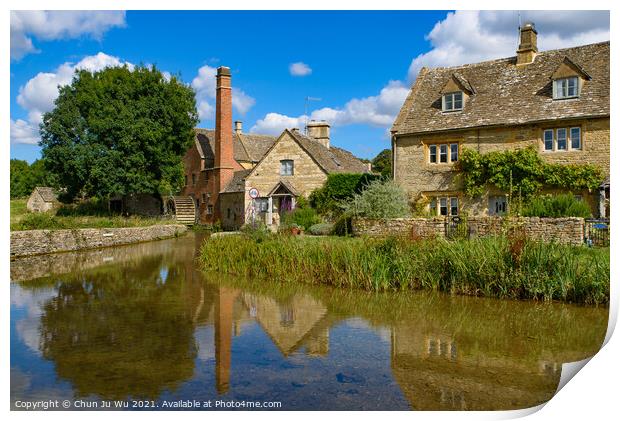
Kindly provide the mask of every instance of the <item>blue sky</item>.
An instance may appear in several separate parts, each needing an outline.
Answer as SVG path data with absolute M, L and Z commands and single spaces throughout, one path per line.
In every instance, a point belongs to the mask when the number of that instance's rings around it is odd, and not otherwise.
M 311 96 L 322 100 L 310 103 L 310 118 L 327 119 L 332 125 L 332 143 L 365 158 L 371 158 L 389 145 L 388 130 L 421 66 L 447 66 L 513 55 L 517 44 L 518 13 L 513 11 L 485 12 L 412 11 L 379 12 L 331 11 L 279 12 L 139 11 L 117 12 L 35 12 L 11 12 L 11 157 L 31 162 L 40 156 L 36 129 L 42 113 L 50 110 L 59 84 L 67 83 L 76 66 L 96 70 L 108 65 L 149 63 L 176 75 L 196 89 L 202 127 L 213 127 L 214 71 L 220 65 L 230 66 L 233 74 L 234 118 L 244 121 L 244 131 L 276 134 L 286 127 L 304 127 L 304 97 Z M 543 49 L 566 47 L 609 39 L 609 12 L 579 12 L 579 20 L 574 25 L 564 25 L 574 12 L 543 12 L 521 12 L 521 18 L 535 21 L 539 34 L 539 46 Z

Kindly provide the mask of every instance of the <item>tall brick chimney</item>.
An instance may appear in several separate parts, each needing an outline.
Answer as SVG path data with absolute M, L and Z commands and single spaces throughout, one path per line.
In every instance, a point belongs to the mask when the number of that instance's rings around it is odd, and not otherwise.
M 534 60 L 538 51 L 537 46 L 537 32 L 533 23 L 529 22 L 523 25 L 520 29 L 520 43 L 517 52 L 517 65 L 524 65 L 532 63 Z
M 218 197 L 220 191 L 225 188 L 232 178 L 235 167 L 233 152 L 232 109 L 231 75 L 230 68 L 221 66 L 217 69 L 216 82 L 216 111 L 215 134 L 215 193 L 216 197 L 215 204 L 215 220 L 220 219 L 221 215 Z

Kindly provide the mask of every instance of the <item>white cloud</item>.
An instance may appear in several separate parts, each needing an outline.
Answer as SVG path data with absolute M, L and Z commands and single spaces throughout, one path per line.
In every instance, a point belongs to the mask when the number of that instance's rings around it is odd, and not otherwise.
M 213 120 L 215 113 L 215 107 L 210 103 L 216 99 L 216 80 L 217 68 L 205 65 L 199 69 L 196 77 L 192 80 L 191 85 L 195 91 L 199 116 L 200 120 Z M 246 114 L 256 103 L 255 99 L 239 89 L 232 87 L 232 106 L 242 115 Z
M 59 87 L 71 83 L 75 70 L 87 70 L 93 72 L 109 67 L 126 65 L 131 69 L 135 68 L 133 64 L 126 62 L 122 62 L 119 58 L 100 52 L 95 55 L 86 57 L 75 64 L 67 62 L 59 66 L 55 72 L 40 72 L 19 89 L 17 100 L 18 104 L 28 112 L 28 121 L 20 120 L 15 121 L 11 120 L 11 141 L 15 143 L 36 143 L 31 135 L 35 130 L 38 142 L 38 126 L 42 120 L 43 113 L 53 110 L 55 100 L 59 94 Z
M 327 107 L 313 111 L 308 119 L 328 121 L 333 126 L 341 126 L 353 124 L 365 124 L 380 127 L 390 127 L 401 107 L 408 93 L 408 89 L 401 81 L 391 81 L 375 96 L 371 96 L 359 99 L 355 98 L 350 100 L 341 108 L 333 108 Z M 292 117 L 276 113 L 268 113 L 264 118 L 257 121 L 255 125 L 251 128 L 251 132 L 271 134 L 277 134 L 285 128 L 291 128 L 295 127 L 302 128 L 305 124 L 306 116 Z
M 458 11 L 449 13 L 445 19 L 437 23 L 427 37 L 433 48 L 428 52 L 419 55 L 413 59 L 408 74 L 410 80 L 415 79 L 421 67 L 445 67 L 499 58 L 514 56 L 518 45 L 518 11 Z M 609 40 L 609 11 L 521 11 L 521 22 L 531 21 L 535 23 L 538 33 L 538 44 L 539 50 L 562 48 Z
M 289 65 L 289 71 L 292 76 L 302 76 L 300 77 L 306 76 L 312 73 L 312 69 L 306 64 L 302 62 L 297 62 Z
M 39 135 L 38 128 L 24 120 L 20 119 L 15 120 L 11 119 L 10 122 L 10 137 L 12 143 L 30 144 L 37 145 L 39 140 Z
M 91 36 L 96 39 L 100 39 L 106 31 L 113 27 L 125 27 L 125 11 L 11 11 L 11 21 L 10 25 L 11 39 L 11 58 L 17 60 L 28 54 L 37 51 L 32 42 L 32 37 L 47 41 L 52 40 L 77 38 L 83 35 Z

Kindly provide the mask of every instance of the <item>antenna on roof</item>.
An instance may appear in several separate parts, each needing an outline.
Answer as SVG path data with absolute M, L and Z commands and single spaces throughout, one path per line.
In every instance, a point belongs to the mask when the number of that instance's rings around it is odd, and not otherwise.
M 309 102 L 312 101 L 321 101 L 321 98 L 317 98 L 308 96 L 305 99 L 305 107 L 304 111 L 305 119 L 305 126 L 304 133 L 306 136 L 308 132 L 307 130 L 309 115 L 308 117 L 308 112 Z

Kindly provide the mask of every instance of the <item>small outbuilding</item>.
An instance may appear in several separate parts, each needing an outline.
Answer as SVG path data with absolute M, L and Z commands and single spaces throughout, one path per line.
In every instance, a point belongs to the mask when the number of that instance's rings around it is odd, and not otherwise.
M 27 209 L 32 212 L 47 212 L 57 208 L 60 203 L 58 200 L 58 196 L 54 189 L 50 187 L 35 187 L 29 198 L 27 202 Z

